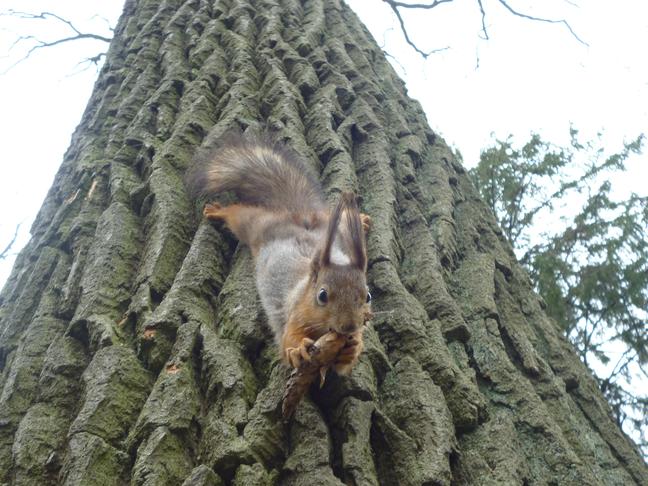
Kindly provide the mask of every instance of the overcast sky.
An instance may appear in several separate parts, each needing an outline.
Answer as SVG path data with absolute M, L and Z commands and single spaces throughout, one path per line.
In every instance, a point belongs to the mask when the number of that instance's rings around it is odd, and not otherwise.
M 19 236 L 10 258 L 0 262 L 0 286 L 3 285 L 11 270 L 16 252 L 29 240 L 29 229 L 51 184 L 90 95 L 97 72 L 94 67 L 84 70 L 87 65 L 77 65 L 80 61 L 105 50 L 105 45 L 97 41 L 85 41 L 63 45 L 38 52 L 6 73 L 4 71 L 23 56 L 24 51 L 19 44 L 9 51 L 10 47 L 20 35 L 37 34 L 47 41 L 69 36 L 70 32 L 63 24 L 41 20 L 20 20 L 0 16 L 0 74 L 0 101 L 0 252 L 11 239 L 16 226 L 20 224 Z M 109 0 L 60 1 L 30 0 L 2 0 L 0 11 L 5 12 L 10 9 L 39 13 L 45 9 L 75 21 L 89 31 L 111 36 L 106 23 L 99 15 L 108 19 L 113 25 L 121 12 L 123 1 Z

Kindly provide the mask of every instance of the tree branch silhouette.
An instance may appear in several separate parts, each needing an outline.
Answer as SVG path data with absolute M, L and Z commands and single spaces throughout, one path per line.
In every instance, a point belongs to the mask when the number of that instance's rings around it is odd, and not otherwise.
M 85 32 L 81 30 L 71 21 L 54 13 L 46 11 L 38 13 L 33 13 L 14 10 L 13 9 L 0 13 L 0 17 L 14 17 L 29 20 L 52 20 L 65 25 L 71 34 L 50 41 L 42 39 L 35 35 L 22 35 L 17 38 L 9 48 L 10 51 L 19 45 L 26 43 L 32 44 L 23 56 L 7 68 L 2 74 L 5 74 L 19 64 L 30 58 L 38 50 L 76 41 L 85 40 L 95 40 L 110 43 L 111 37 L 105 36 L 90 32 Z M 101 59 L 105 56 L 105 51 L 90 57 L 80 63 L 88 62 L 97 65 Z
M 12 238 L 6 246 L 0 253 L 0 260 L 4 260 L 8 255 L 16 241 L 19 230 L 21 224 L 18 224 L 16 227 Z
M 390 7 L 397 19 L 406 42 L 419 54 L 425 59 L 432 54 L 451 48 L 448 46 L 427 51 L 423 50 L 417 43 L 412 40 L 407 29 L 406 24 L 402 16 L 401 9 L 410 9 L 431 10 L 445 3 L 450 3 L 454 0 L 435 0 L 429 3 L 406 3 L 396 0 L 381 0 Z M 586 46 L 589 45 L 580 37 L 579 37 L 566 19 L 553 19 L 535 16 L 524 13 L 510 6 L 506 0 L 497 0 L 511 14 L 518 17 L 534 21 L 555 24 L 561 24 L 565 26 L 573 37 L 580 43 Z M 481 30 L 484 40 L 489 40 L 489 36 L 486 21 L 486 11 L 482 0 L 476 0 L 481 16 Z

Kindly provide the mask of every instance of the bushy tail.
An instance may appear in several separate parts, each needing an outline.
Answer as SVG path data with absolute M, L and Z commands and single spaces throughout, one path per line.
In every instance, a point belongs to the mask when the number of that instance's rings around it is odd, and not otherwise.
M 317 179 L 295 153 L 280 143 L 274 142 L 267 136 L 233 135 L 229 134 L 222 139 L 215 149 L 201 151 L 194 160 L 195 164 L 187 179 L 188 183 L 194 194 L 211 195 L 226 191 L 233 191 L 242 203 L 253 205 L 299 212 L 324 209 L 325 205 L 322 189 Z

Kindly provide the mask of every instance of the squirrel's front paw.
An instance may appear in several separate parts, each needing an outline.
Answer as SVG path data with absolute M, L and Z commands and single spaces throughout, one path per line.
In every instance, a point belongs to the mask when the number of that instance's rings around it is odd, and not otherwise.
M 311 338 L 303 337 L 299 346 L 300 347 L 290 347 L 285 349 L 286 356 L 287 360 L 293 368 L 297 368 L 305 361 L 307 362 L 312 360 L 308 351 L 314 342 Z
M 341 375 L 348 375 L 358 360 L 363 348 L 362 333 L 357 333 L 348 337 L 346 344 L 339 353 L 336 359 L 333 367 L 336 372 Z

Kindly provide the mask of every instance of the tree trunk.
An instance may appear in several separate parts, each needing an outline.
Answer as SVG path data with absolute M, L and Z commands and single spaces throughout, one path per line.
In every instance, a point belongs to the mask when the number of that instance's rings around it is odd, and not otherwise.
M 648 484 L 648 470 L 635 447 L 618 428 L 591 375 L 543 310 L 543 305 L 457 159 L 428 125 L 419 104 L 411 99 L 372 38 L 347 6 L 335 0 L 129 0 L 87 109 L 32 230 L 33 239 L 21 253 L 0 301 L 0 484 L 148 484 L 152 485 L 345 484 Z M 227 232 L 200 219 L 200 204 L 191 201 L 181 181 L 195 151 L 233 127 L 268 127 L 317 168 L 328 194 L 354 189 L 375 223 L 369 237 L 369 281 L 376 315 L 366 333 L 366 350 L 350 378 L 329 377 L 322 391 L 313 387 L 289 424 L 280 421 L 281 397 L 287 379 L 255 292 L 251 257 Z

